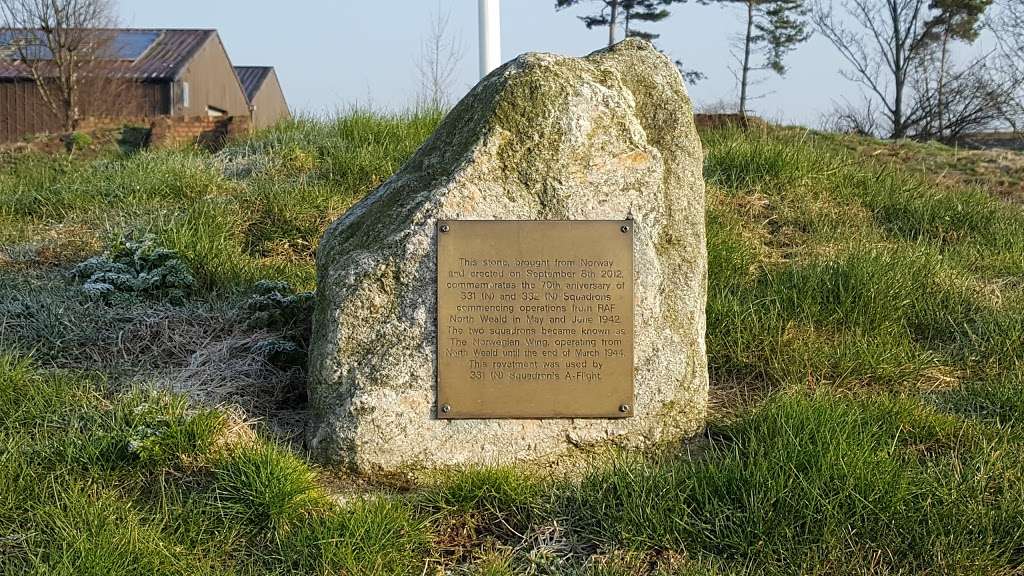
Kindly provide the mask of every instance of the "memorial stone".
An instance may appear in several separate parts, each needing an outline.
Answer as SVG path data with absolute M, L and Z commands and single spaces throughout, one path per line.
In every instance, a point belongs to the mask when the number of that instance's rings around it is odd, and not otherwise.
M 489 74 L 446 116 L 436 131 L 398 172 L 327 229 L 317 253 L 318 289 L 309 364 L 310 419 L 306 445 L 320 458 L 367 471 L 552 459 L 570 450 L 608 445 L 646 447 L 695 432 L 704 424 L 708 383 L 705 347 L 706 264 L 702 154 L 686 92 L 675 65 L 645 41 L 631 39 L 583 58 L 526 53 Z

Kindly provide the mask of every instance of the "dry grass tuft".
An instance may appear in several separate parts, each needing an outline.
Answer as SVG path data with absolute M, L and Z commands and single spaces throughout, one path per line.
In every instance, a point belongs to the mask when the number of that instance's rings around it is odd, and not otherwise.
M 301 405 L 304 385 L 304 374 L 298 369 L 284 371 L 273 366 L 258 345 L 274 336 L 266 332 L 248 332 L 238 329 L 230 333 L 202 343 L 195 347 L 185 363 L 149 381 L 159 388 L 188 396 L 193 403 L 205 406 L 228 406 L 244 422 L 251 427 L 257 421 L 262 422 L 269 434 L 279 440 L 293 444 L 298 441 L 306 415 Z
M 246 422 L 262 421 L 271 435 L 289 443 L 299 438 L 304 416 L 304 374 L 301 368 L 282 370 L 270 364 L 268 347 L 260 344 L 281 337 L 271 331 L 248 328 L 239 320 L 241 301 L 238 296 L 202 301 L 189 300 L 177 305 L 127 294 L 105 301 L 87 295 L 59 269 L 0 268 L 0 347 L 32 354 L 42 367 L 103 372 L 114 392 L 149 386 L 187 396 L 195 405 L 207 407 L 236 406 Z
M 253 447 L 261 440 L 257 428 L 257 423 L 249 417 L 245 410 L 236 405 L 221 406 L 219 410 L 224 415 L 224 424 L 215 439 L 214 446 L 217 451 L 228 451 L 240 448 Z

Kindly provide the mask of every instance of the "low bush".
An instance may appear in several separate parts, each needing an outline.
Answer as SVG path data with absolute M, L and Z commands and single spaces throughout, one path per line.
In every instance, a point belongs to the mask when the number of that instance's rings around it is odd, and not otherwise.
M 193 288 L 195 281 L 186 265 L 181 261 L 175 251 L 157 247 L 155 237 L 148 235 L 139 240 L 125 239 L 112 249 L 99 256 L 92 257 L 74 266 L 69 274 L 83 282 L 82 289 L 85 293 L 96 296 L 110 295 L 116 292 L 130 292 L 148 295 L 159 295 L 171 300 L 181 300 Z
M 269 331 L 274 337 L 261 341 L 256 352 L 269 359 L 271 363 L 282 368 L 288 368 L 304 366 L 312 328 L 312 316 L 314 301 L 314 294 L 310 292 L 295 292 L 286 282 L 263 281 L 255 283 L 253 293 L 243 306 L 245 318 L 244 323 L 248 328 Z

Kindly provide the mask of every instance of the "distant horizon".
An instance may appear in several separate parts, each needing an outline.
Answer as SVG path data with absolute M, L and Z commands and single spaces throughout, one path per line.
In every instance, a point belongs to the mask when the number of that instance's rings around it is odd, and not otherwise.
M 399 113 L 415 110 L 418 89 L 415 62 L 432 13 L 446 12 L 462 47 L 451 101 L 456 102 L 477 82 L 477 0 L 452 0 L 434 3 L 405 0 L 383 20 L 379 11 L 367 4 L 347 2 L 323 6 L 308 0 L 291 1 L 288 10 L 263 10 L 237 0 L 214 3 L 185 0 L 172 4 L 122 0 L 120 6 L 123 25 L 128 28 L 185 28 L 217 30 L 234 65 L 275 67 L 292 111 L 298 116 L 323 117 L 353 110 Z M 860 102 L 860 87 L 840 75 L 846 64 L 828 41 L 816 34 L 787 57 L 788 75 L 756 74 L 749 106 L 751 113 L 777 123 L 819 127 L 822 117 L 843 101 Z M 728 6 L 674 5 L 669 19 L 643 28 L 662 35 L 654 43 L 674 60 L 684 60 L 684 67 L 705 73 L 709 77 L 687 88 L 696 109 L 735 109 L 739 89 L 731 72 L 730 39 L 741 32 L 740 12 Z M 553 0 L 506 0 L 502 4 L 502 62 L 526 52 L 550 52 L 579 57 L 606 46 L 607 28 L 588 30 L 577 17 L 595 10 L 596 4 L 556 12 Z M 374 28 L 389 26 L 389 41 L 383 41 Z

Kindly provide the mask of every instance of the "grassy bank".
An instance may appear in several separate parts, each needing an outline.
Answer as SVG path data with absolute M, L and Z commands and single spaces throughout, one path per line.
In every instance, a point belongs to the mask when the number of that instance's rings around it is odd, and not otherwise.
M 864 158 L 862 143 L 783 128 L 755 134 L 722 129 L 705 135 L 710 275 L 707 336 L 716 414 L 701 439 L 653 454 L 612 456 L 576 478 L 512 469 L 467 470 L 421 481 L 345 478 L 304 461 L 297 445 L 281 444 L 272 425 L 245 421 L 255 413 L 229 410 L 189 393 L 189 382 L 244 381 L 248 388 L 264 386 L 286 372 L 264 350 L 296 330 L 277 321 L 241 327 L 255 281 L 269 279 L 313 289 L 312 250 L 324 226 L 393 172 L 436 125 L 436 117 L 383 118 L 357 114 L 329 122 L 300 121 L 235 144 L 216 155 L 189 149 L 83 159 L 8 154 L 0 171 L 0 305 L 4 318 L 0 331 L 0 563 L 6 573 L 109 574 L 420 574 L 444 570 L 458 574 L 864 574 L 903 573 L 1008 574 L 1024 572 L 1024 210 L 988 190 L 982 177 L 968 183 L 934 179 L 917 169 Z M 66 273 L 76 262 L 145 233 L 177 253 L 196 279 L 185 298 L 161 292 L 125 294 L 98 300 Z M 277 388 L 257 415 L 270 422 L 284 410 Z M 151 390 L 174 372 L 185 396 Z
M 161 245 L 183 254 L 205 289 L 221 289 L 272 276 L 312 289 L 314 281 L 309 259 L 324 227 L 395 171 L 433 129 L 438 119 L 434 116 L 381 117 L 356 113 L 329 123 L 303 119 L 235 144 L 215 155 L 193 149 L 165 150 L 87 159 L 18 153 L 4 155 L 0 183 L 4 193 L 0 206 L 0 244 L 42 249 L 51 260 L 67 260 L 89 254 L 125 235 L 155 234 Z

